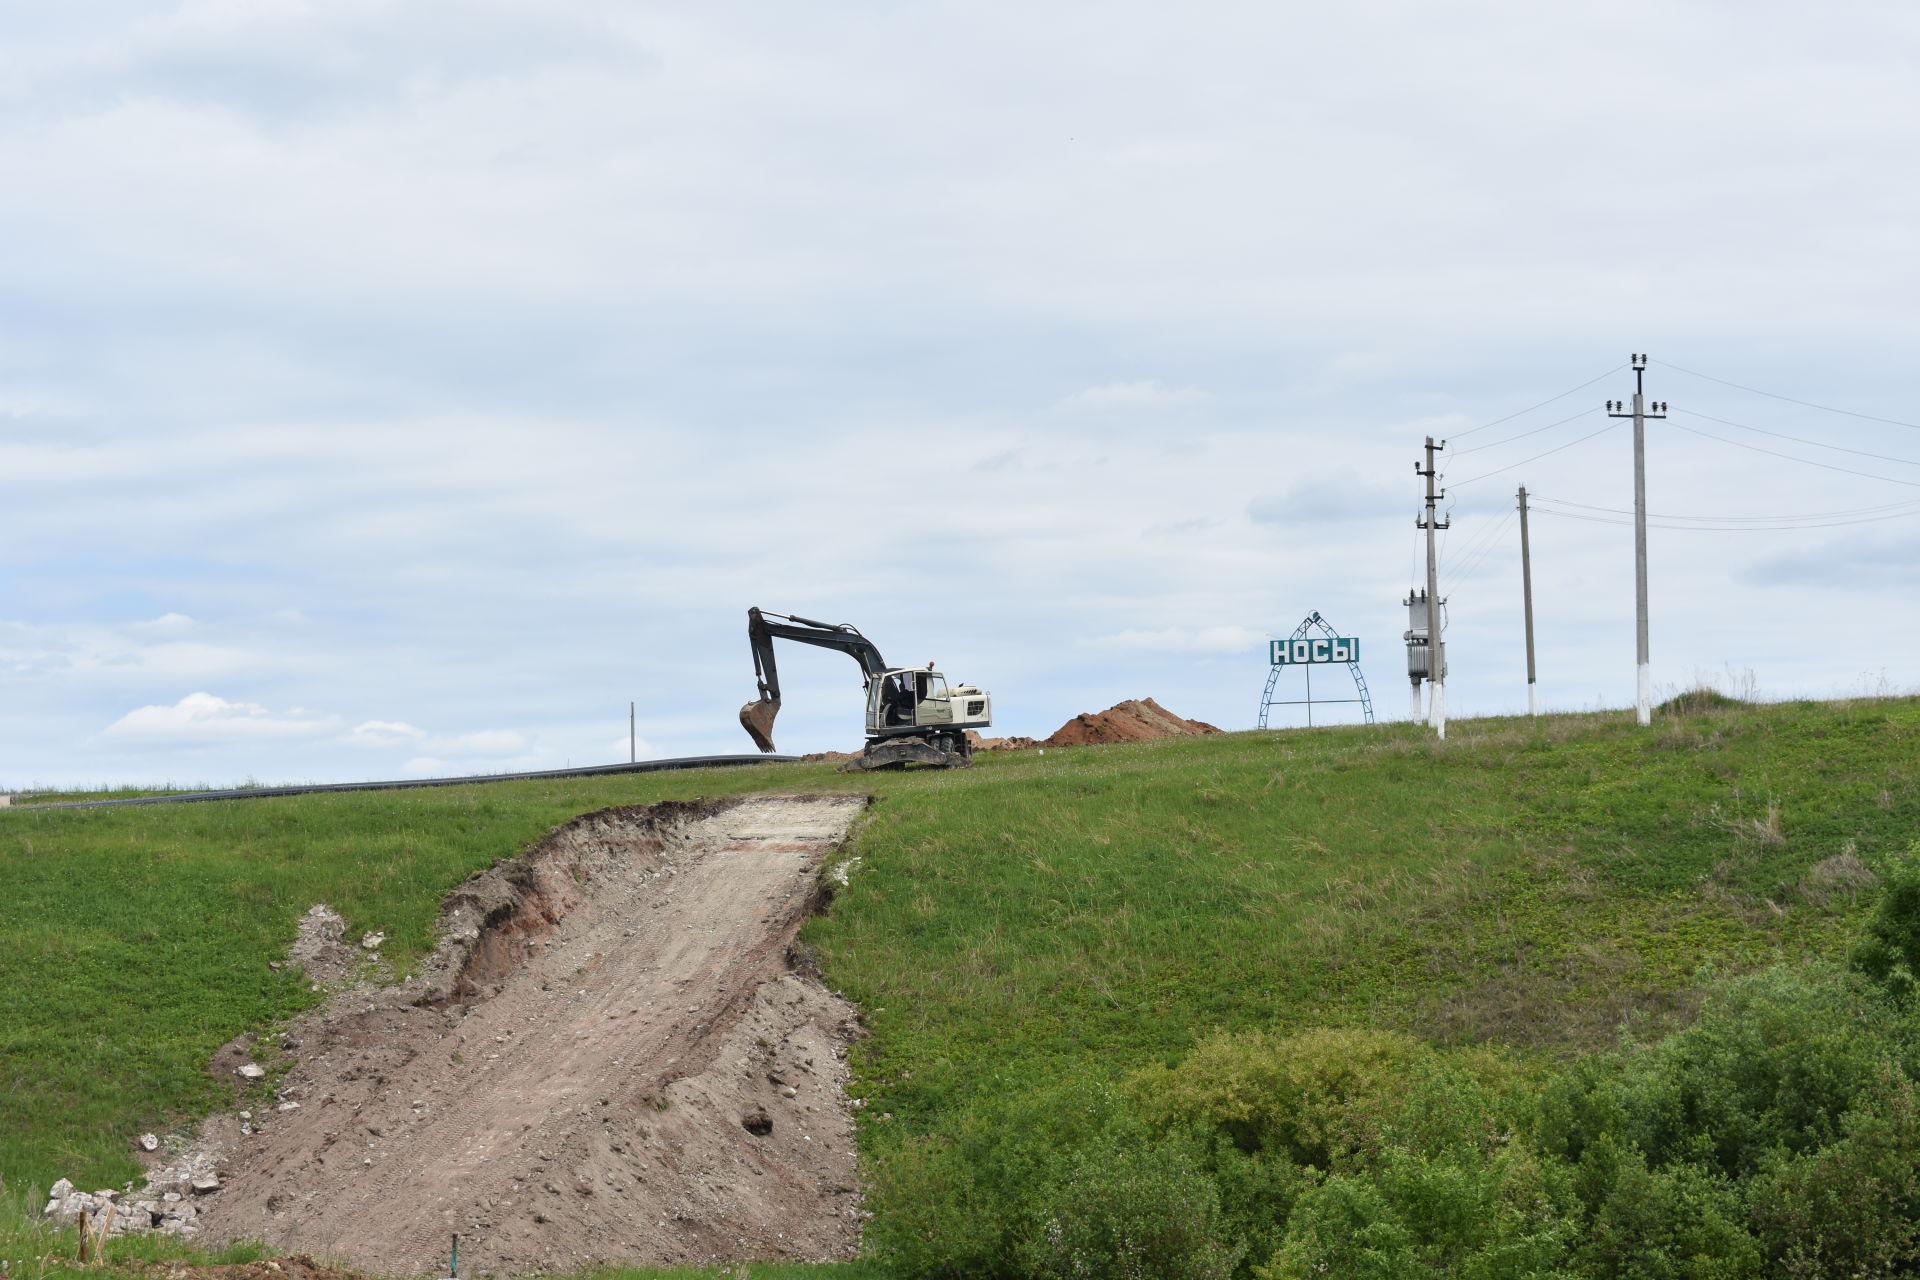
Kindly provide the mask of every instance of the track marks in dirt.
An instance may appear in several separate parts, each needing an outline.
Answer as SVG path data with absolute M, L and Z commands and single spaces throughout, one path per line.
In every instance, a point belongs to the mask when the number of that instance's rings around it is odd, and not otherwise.
M 855 1010 L 789 964 L 791 941 L 819 895 L 819 865 L 867 802 L 860 796 L 796 796 L 602 811 L 565 824 L 532 850 L 449 895 L 447 920 L 454 949 L 441 955 L 438 982 L 339 1002 L 292 1032 L 297 1061 L 274 1112 L 222 1164 L 223 1187 L 205 1206 L 201 1221 L 212 1236 L 255 1237 L 385 1274 L 440 1274 L 450 1233 L 459 1232 L 468 1274 L 516 1274 L 602 1262 L 849 1258 L 859 1242 L 853 1127 L 844 1102 L 846 1044 L 858 1034 Z

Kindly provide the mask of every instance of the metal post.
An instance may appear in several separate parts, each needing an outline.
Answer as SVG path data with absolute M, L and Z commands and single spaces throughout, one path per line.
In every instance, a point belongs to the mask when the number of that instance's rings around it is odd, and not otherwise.
M 630 738 L 630 763 L 637 763 L 637 738 L 635 716 L 635 703 L 630 700 L 630 714 L 629 718 Z
M 1307 722 L 1308 727 L 1313 727 L 1312 710 L 1313 701 L 1311 691 L 1311 664 L 1305 667 Z
M 1531 583 L 1527 492 L 1523 484 L 1518 490 L 1519 522 L 1523 577 L 1523 596 L 1527 673 L 1528 714 L 1533 717 L 1538 715 L 1537 701 L 1534 622 Z
M 1436 502 L 1445 492 L 1436 490 L 1437 467 L 1434 454 L 1446 446 L 1429 436 L 1425 440 L 1426 468 L 1415 470 L 1426 479 L 1425 514 L 1419 525 L 1426 531 L 1428 627 L 1430 706 L 1429 719 L 1435 729 L 1437 737 L 1444 739 L 1446 722 L 1444 687 L 1444 649 L 1441 638 L 1440 605 L 1437 588 L 1436 530 L 1450 527 L 1450 521 L 1443 525 L 1436 520 Z
M 1634 488 L 1636 624 L 1636 717 L 1640 726 L 1650 725 L 1651 701 L 1645 472 L 1645 421 L 1665 417 L 1666 402 L 1658 402 L 1649 410 L 1644 400 L 1644 374 L 1647 358 L 1646 354 L 1633 354 L 1631 361 L 1636 377 L 1636 388 L 1630 412 L 1614 411 L 1615 402 L 1608 402 L 1609 417 L 1632 418 L 1634 425 Z

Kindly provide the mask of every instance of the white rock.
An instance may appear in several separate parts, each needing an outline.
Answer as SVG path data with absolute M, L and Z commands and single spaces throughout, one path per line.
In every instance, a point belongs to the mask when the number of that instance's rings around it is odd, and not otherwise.
M 49 1197 L 54 1200 L 62 1200 L 74 1193 L 75 1187 L 68 1179 L 62 1178 L 55 1183 L 49 1190 Z
M 216 1175 L 210 1172 L 195 1175 L 190 1182 L 190 1186 L 195 1194 L 205 1194 L 219 1189 L 220 1183 Z
M 139 1136 L 138 1143 L 141 1149 L 150 1152 L 157 1150 L 160 1144 L 160 1139 L 156 1134 L 148 1133 Z
M 364 950 L 376 950 L 384 941 L 387 935 L 382 932 L 372 932 L 363 936 L 360 944 Z
M 249 1062 L 237 1068 L 235 1073 L 247 1079 L 254 1080 L 263 1078 L 267 1072 L 257 1064 Z
M 300 1109 L 301 1104 L 297 1101 L 288 1101 L 279 1104 L 276 1109 L 279 1112 L 285 1113 Z

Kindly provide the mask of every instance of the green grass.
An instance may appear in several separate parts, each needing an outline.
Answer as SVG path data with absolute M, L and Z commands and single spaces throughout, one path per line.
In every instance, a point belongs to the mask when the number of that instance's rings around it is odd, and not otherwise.
M 1443 744 L 1408 726 L 1252 733 L 1124 746 L 985 755 L 967 772 L 843 776 L 824 765 L 793 765 L 86 811 L 0 810 L 0 1178 L 16 1189 L 66 1177 L 97 1187 L 134 1177 L 131 1136 L 189 1121 L 228 1096 L 203 1067 L 216 1047 L 242 1032 L 264 1032 L 316 997 L 273 969 L 307 906 L 326 900 L 361 930 L 386 931 L 385 954 L 403 968 L 429 948 L 437 900 L 447 888 L 576 814 L 606 805 L 762 790 L 866 790 L 881 797 L 849 850 L 862 860 L 830 911 L 804 931 L 829 980 L 860 1003 L 873 1034 L 855 1054 L 862 1143 L 879 1178 L 900 1143 L 939 1134 L 976 1097 L 1030 1083 L 1174 1060 L 1213 1029 L 1383 1026 L 1448 1041 L 1490 1041 L 1545 1062 L 1611 1043 L 1625 1022 L 1655 1027 L 1686 1018 L 1697 972 L 1836 955 L 1865 906 L 1810 884 L 1808 868 L 1843 853 L 1871 865 L 1920 835 L 1920 700 L 1888 699 L 1836 704 L 1680 704 L 1642 731 L 1624 714 L 1454 721 Z

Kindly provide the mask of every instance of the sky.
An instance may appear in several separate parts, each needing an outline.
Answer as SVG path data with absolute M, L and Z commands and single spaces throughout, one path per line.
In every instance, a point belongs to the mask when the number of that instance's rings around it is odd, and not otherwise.
M 1770 699 L 1920 690 L 1920 408 L 1911 355 L 1920 336 L 1920 10 L 1901 3 L 1668 0 L 1542 5 L 1476 0 L 1358 0 L 1353 4 L 603 3 L 598 0 L 107 0 L 0 8 L 0 788 L 345 780 L 557 767 L 626 759 L 631 700 L 642 758 L 752 750 L 734 714 L 755 691 L 743 620 L 749 606 L 858 625 L 895 664 L 925 664 L 993 691 L 996 732 L 1045 735 L 1073 715 L 1138 696 L 1233 730 L 1258 720 L 1268 645 L 1314 611 L 1357 638 L 1379 718 L 1407 717 L 1403 599 L 1417 574 L 1421 443 L 1442 439 L 1451 715 L 1508 715 L 1526 707 L 1515 487 L 1529 487 L 1541 703 L 1570 710 L 1631 705 L 1634 682 L 1631 431 L 1601 407 L 1633 393 L 1629 353 L 1648 353 L 1647 392 L 1673 411 L 1648 427 L 1652 664 L 1657 694 L 1708 681 Z M 862 732 L 858 670 L 843 655 L 786 645 L 781 750 L 856 749 Z M 1353 697 L 1343 669 L 1326 668 L 1314 695 Z

